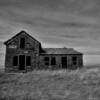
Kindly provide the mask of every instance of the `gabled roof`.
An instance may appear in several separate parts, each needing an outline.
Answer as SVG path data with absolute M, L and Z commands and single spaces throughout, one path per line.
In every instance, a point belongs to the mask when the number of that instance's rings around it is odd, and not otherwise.
M 72 48 L 43 48 L 44 52 L 40 54 L 83 54 L 77 51 Z
M 38 41 L 26 32 L 22 30 L 23 31 L 21 31 L 14 36 L 10 39 L 4 42 L 5 45 L 9 44 L 13 39 L 24 33 L 25 34 L 34 40 L 40 43 L 39 41 Z

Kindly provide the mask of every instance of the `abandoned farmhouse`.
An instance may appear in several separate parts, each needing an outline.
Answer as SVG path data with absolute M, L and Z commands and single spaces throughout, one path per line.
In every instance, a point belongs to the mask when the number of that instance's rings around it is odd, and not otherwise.
M 77 51 L 72 48 L 42 48 L 41 43 L 33 37 L 29 35 L 29 34 L 24 31 L 22 31 L 10 39 L 3 43 L 6 45 L 5 66 L 5 71 L 8 72 L 16 72 L 31 71 L 35 69 L 74 69 L 81 68 L 83 65 L 83 54 Z

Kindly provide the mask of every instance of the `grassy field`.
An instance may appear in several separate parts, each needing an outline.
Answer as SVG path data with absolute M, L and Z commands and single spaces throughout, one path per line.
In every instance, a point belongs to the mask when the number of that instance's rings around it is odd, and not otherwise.
M 28 73 L 10 73 L 12 74 L 5 73 L 1 71 L 0 74 L 0 100 L 100 100 L 100 69 L 98 68 L 93 67 L 91 68 L 84 68 L 80 70 L 72 71 L 61 70 L 55 71 L 35 71 Z

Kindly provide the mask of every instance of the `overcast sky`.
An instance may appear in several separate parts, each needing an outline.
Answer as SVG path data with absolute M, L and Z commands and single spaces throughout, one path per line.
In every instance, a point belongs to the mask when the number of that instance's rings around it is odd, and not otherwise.
M 84 64 L 100 64 L 100 15 L 100 0 L 0 0 L 0 54 L 0 58 L 1 64 L 4 64 L 5 47 L 2 43 L 16 34 L 22 30 L 24 30 L 37 39 L 42 43 L 43 47 L 69 47 L 74 48 L 79 51 L 84 53 L 85 54 L 84 59 Z

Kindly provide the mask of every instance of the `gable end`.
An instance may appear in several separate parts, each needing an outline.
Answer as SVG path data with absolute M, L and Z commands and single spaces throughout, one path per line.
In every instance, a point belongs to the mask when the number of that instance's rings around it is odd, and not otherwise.
M 30 35 L 24 31 L 22 31 L 20 32 L 14 36 L 10 39 L 4 42 L 4 45 L 7 45 L 13 41 L 13 39 L 14 39 L 20 35 L 24 33 L 25 34 L 29 37 L 36 41 L 40 44 L 41 44 L 41 43 Z

